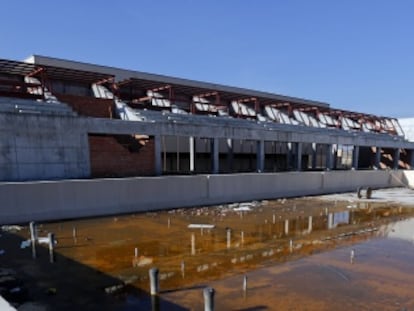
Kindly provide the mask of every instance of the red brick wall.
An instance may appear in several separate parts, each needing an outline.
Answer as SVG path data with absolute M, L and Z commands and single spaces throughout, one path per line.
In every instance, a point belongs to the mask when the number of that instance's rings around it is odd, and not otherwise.
M 116 136 L 106 135 L 108 136 L 93 135 L 89 135 L 91 173 L 92 177 L 118 177 L 141 176 L 155 175 L 154 143 L 153 139 L 149 139 L 149 141 L 137 151 L 130 152 L 127 147 L 120 144 L 116 138 Z
M 103 99 L 91 97 L 71 95 L 67 94 L 54 94 L 59 100 L 71 106 L 73 110 L 77 112 L 79 115 L 95 117 L 106 118 L 112 118 L 114 110 L 114 103 L 112 99 Z

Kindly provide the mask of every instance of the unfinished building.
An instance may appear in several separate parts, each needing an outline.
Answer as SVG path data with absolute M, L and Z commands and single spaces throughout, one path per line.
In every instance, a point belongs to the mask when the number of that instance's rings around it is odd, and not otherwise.
M 22 62 L 0 59 L 0 182 L 21 182 L 45 180 L 61 180 L 166 176 L 236 176 L 240 174 L 255 173 L 253 178 L 281 178 L 290 172 L 337 172 L 367 170 L 373 171 L 411 169 L 414 164 L 414 144 L 406 139 L 397 119 L 333 108 L 327 103 L 246 89 L 71 61 L 35 55 Z M 226 201 L 202 197 L 199 202 L 208 203 Z M 271 196 L 265 194 L 239 197 L 252 198 Z M 240 188 L 239 193 L 247 191 Z

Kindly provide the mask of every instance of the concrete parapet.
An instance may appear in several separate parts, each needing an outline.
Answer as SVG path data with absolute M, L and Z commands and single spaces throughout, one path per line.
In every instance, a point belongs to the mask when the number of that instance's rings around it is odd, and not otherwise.
M 164 209 L 253 200 L 310 195 L 338 192 L 353 191 L 360 186 L 383 187 L 401 186 L 405 184 L 414 185 L 414 171 L 332 171 L 330 172 L 294 172 L 288 173 L 212 175 L 145 177 L 114 179 L 75 180 L 32 182 L 0 183 L 0 196 L 1 200 L 0 219 L 1 224 L 64 219 L 148 211 Z

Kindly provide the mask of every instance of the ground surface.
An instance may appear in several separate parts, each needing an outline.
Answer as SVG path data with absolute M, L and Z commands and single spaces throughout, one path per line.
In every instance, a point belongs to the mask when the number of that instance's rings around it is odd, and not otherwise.
M 32 259 L 31 248 L 20 249 L 20 242 L 29 238 L 28 228 L 3 228 L 0 238 L 0 280 L 1 295 L 23 310 L 203 310 L 202 288 L 212 286 L 216 291 L 216 310 L 401 310 L 414 308 L 414 295 L 410 290 L 414 285 L 414 255 L 413 238 L 414 194 L 412 190 L 402 189 L 374 190 L 372 200 L 358 199 L 356 193 L 219 206 L 43 224 L 38 225 L 39 236 L 45 236 L 52 231 L 58 240 L 55 263 L 50 263 L 47 247 L 38 245 L 38 259 Z M 159 267 L 161 292 L 157 302 L 148 295 L 148 269 L 154 266 Z M 187 229 L 192 224 L 214 224 L 213 230 Z M 249 280 L 247 293 L 242 292 L 242 279 L 246 274 Z M 350 250 L 355 249 L 355 261 L 350 263 Z

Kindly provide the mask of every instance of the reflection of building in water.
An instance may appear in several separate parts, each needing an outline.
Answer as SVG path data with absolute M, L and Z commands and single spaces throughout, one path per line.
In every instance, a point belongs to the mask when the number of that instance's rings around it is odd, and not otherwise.
M 333 213 L 329 213 L 328 216 L 328 229 L 336 228 L 338 225 L 345 224 L 349 224 L 350 222 L 350 215 L 349 211 L 340 211 L 342 212 Z

